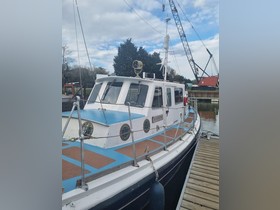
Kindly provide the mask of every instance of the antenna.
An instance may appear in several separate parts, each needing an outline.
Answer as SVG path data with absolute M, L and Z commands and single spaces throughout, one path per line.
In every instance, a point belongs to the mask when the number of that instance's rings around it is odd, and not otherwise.
M 169 43 L 170 37 L 167 32 L 168 32 L 168 21 L 172 20 L 168 17 L 166 19 L 166 34 L 164 40 L 164 44 L 165 54 L 164 61 L 162 67 L 163 67 L 163 71 L 164 81 L 166 81 L 168 68 L 168 55 Z

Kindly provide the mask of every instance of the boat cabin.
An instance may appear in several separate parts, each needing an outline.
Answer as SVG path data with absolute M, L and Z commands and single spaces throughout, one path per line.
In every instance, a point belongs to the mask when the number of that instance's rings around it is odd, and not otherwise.
M 183 84 L 173 83 L 166 81 L 160 81 L 152 79 L 133 78 L 114 76 L 108 76 L 96 80 L 96 83 L 89 97 L 83 110 L 79 111 L 83 123 L 88 122 L 92 124 L 93 133 L 92 134 L 93 139 L 87 140 L 88 144 L 104 148 L 110 148 L 126 144 L 143 139 L 149 136 L 157 134 L 167 128 L 175 126 L 184 121 L 184 117 L 189 113 L 185 103 L 184 105 L 185 88 Z M 67 130 L 64 136 L 69 139 L 78 137 L 78 130 L 79 126 L 78 119 L 78 113 L 74 112 Z M 63 112 L 63 118 L 62 123 L 64 127 L 70 112 Z

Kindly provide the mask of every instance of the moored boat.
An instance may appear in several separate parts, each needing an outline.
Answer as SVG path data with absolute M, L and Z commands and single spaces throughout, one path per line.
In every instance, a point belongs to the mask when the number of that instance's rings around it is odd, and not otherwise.
M 185 93 L 184 85 L 167 81 L 136 77 L 130 77 L 108 76 L 97 80 L 83 110 L 78 109 L 80 104 L 76 102 L 77 110 L 69 112 L 63 112 L 62 123 L 64 130 L 62 149 L 63 182 L 62 209 L 138 209 L 149 208 L 157 199 L 166 204 L 167 189 L 173 186 L 181 168 L 188 167 L 200 132 L 200 118 L 196 110 L 189 106 L 184 99 Z M 153 195 L 154 188 L 161 189 L 157 195 Z
M 165 80 L 159 80 L 152 78 L 139 77 L 144 63 L 135 60 L 132 64 L 137 77 L 108 76 L 97 79 L 83 110 L 79 108 L 79 96 L 71 111 L 62 113 L 63 140 L 62 147 L 62 209 L 90 209 L 94 210 L 137 209 L 157 210 L 172 209 L 177 203 L 175 193 L 179 196 L 184 180 L 184 176 L 187 172 L 200 132 L 200 118 L 196 110 L 188 104 L 187 95 L 185 85 L 167 81 L 168 47 L 169 37 L 166 33 L 164 41 L 165 57 L 161 66 Z

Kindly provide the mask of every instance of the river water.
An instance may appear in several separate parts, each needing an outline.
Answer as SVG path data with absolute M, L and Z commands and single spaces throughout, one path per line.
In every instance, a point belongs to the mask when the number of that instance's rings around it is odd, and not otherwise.
M 219 104 L 217 103 L 198 103 L 198 111 L 202 121 L 202 130 L 210 131 L 216 134 L 219 134 Z

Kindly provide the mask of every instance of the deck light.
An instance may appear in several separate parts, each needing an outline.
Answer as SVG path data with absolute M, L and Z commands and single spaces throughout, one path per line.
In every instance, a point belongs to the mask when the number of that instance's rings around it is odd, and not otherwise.
M 141 77 L 139 75 L 142 71 L 143 67 L 143 63 L 142 62 L 138 60 L 134 60 L 132 64 L 132 66 L 136 75 L 136 77 Z

